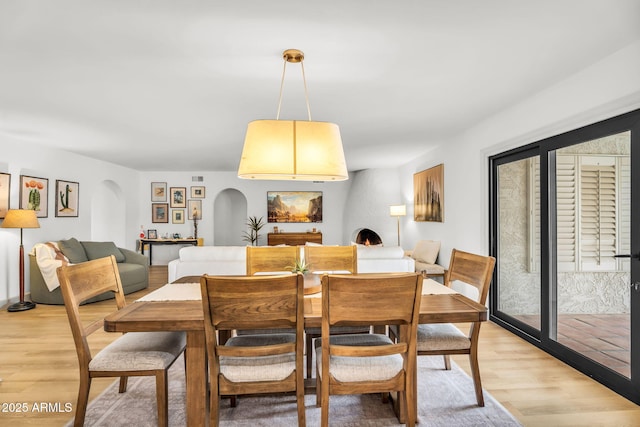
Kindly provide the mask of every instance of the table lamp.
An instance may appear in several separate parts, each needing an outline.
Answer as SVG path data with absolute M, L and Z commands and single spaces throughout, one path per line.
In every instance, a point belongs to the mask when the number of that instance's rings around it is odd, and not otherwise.
M 400 246 L 400 217 L 402 216 L 406 216 L 406 205 L 391 205 L 390 208 L 390 216 L 395 216 L 397 219 L 397 226 L 398 246 Z
M 38 228 L 40 227 L 35 210 L 14 209 L 8 211 L 1 225 L 2 228 L 20 228 L 20 252 L 19 267 L 20 301 L 9 306 L 7 311 L 13 312 L 29 310 L 35 308 L 36 304 L 30 301 L 25 301 L 24 294 L 25 294 L 24 285 L 24 258 L 23 235 L 22 230 L 25 228 Z

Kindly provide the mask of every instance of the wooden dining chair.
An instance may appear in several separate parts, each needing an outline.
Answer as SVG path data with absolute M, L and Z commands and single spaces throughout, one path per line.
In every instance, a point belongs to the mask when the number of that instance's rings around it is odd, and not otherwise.
M 321 426 L 329 426 L 329 396 L 337 394 L 354 394 L 398 392 L 399 399 L 403 399 L 407 409 L 406 426 L 415 426 L 416 400 L 414 385 L 416 362 L 416 332 L 418 324 L 423 277 L 417 273 L 385 273 L 356 276 L 342 275 L 325 275 L 322 281 L 322 332 L 320 345 L 316 344 L 317 405 L 321 406 Z M 330 326 L 354 326 L 365 325 L 383 326 L 392 325 L 407 329 L 406 342 L 395 343 L 385 334 L 330 335 Z
M 474 385 L 477 403 L 480 407 L 484 406 L 484 401 L 478 361 L 478 344 L 480 327 L 483 322 L 472 322 L 467 335 L 454 325 L 449 323 L 419 325 L 417 335 L 417 355 L 444 355 L 445 370 L 451 370 L 450 355 L 461 354 L 468 354 Z M 444 278 L 444 286 L 453 287 L 462 294 L 471 298 L 483 305 L 486 304 L 487 297 L 495 265 L 495 258 L 490 256 L 484 256 L 453 249 L 450 260 L 449 267 Z M 393 328 L 389 330 L 393 335 Z
M 300 251 L 298 246 L 247 246 L 246 251 L 246 271 L 247 275 L 263 274 L 268 273 L 274 274 L 277 273 L 291 272 L 300 257 Z
M 346 273 L 357 274 L 357 248 L 355 245 L 343 246 L 327 246 L 305 245 L 303 250 L 304 254 L 304 261 L 308 266 L 310 272 L 317 274 L 325 273 L 342 274 Z M 306 372 L 307 378 L 311 378 L 313 362 L 313 341 L 321 336 L 321 332 L 320 328 L 307 328 L 305 332 L 306 334 Z M 332 328 L 332 334 L 337 335 L 341 334 L 364 333 L 370 333 L 369 327 L 364 326 L 357 327 L 338 327 Z
M 121 336 L 93 356 L 88 344 L 88 336 L 103 327 L 103 318 L 85 325 L 80 316 L 80 305 L 85 301 L 95 296 L 109 291 L 114 293 L 117 309 L 123 308 L 126 303 L 115 257 L 111 256 L 73 265 L 58 267 L 57 273 L 79 361 L 80 381 L 74 426 L 78 427 L 83 426 L 92 379 L 98 377 L 120 377 L 119 393 L 126 392 L 128 376 L 155 376 L 158 419 L 158 426 L 168 426 L 168 390 L 167 371 L 184 350 L 186 345 L 186 336 L 184 332 L 130 332 Z
M 304 386 L 303 367 L 304 287 L 302 274 L 269 276 L 202 276 L 201 283 L 206 346 L 209 368 L 210 398 L 210 426 L 219 426 L 219 408 L 220 396 L 288 392 L 295 391 L 298 411 L 298 426 L 305 426 Z M 295 334 L 282 333 L 233 336 L 223 345 L 218 342 L 217 332 L 238 329 L 276 329 L 295 328 Z

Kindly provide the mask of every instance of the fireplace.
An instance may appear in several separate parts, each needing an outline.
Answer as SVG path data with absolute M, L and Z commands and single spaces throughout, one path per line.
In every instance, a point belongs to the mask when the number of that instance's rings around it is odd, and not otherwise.
M 354 231 L 355 238 L 352 240 L 356 243 L 368 246 L 378 245 L 382 245 L 382 240 L 378 234 L 374 231 L 370 229 L 366 228 L 362 228 Z

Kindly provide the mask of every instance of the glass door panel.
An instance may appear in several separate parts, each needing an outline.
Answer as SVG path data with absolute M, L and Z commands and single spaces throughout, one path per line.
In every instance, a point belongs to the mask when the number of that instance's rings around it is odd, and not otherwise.
M 630 378 L 630 258 L 620 258 L 615 255 L 630 253 L 631 167 L 630 158 L 631 136 L 629 131 L 555 150 L 556 258 L 556 328 L 551 328 L 555 333 L 550 338 L 594 361 Z

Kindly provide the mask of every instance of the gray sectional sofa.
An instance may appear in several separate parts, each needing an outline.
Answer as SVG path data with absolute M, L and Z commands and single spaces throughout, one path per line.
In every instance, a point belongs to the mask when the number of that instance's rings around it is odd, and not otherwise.
M 45 248 L 42 244 L 36 245 L 29 255 L 30 265 L 30 299 L 37 303 L 58 305 L 65 304 L 59 286 L 50 292 L 37 261 L 37 257 L 42 260 L 45 254 L 61 257 L 61 253 L 67 258 L 69 263 L 75 264 L 112 255 L 116 257 L 124 293 L 128 294 L 148 287 L 149 281 L 149 262 L 148 257 L 127 249 L 117 247 L 113 242 L 95 242 L 85 241 L 81 242 L 74 238 L 53 242 L 57 248 L 54 253 L 51 244 Z M 113 294 L 109 292 L 97 296 L 87 301 L 87 303 L 113 298 Z M 38 250 L 43 251 L 37 255 Z

